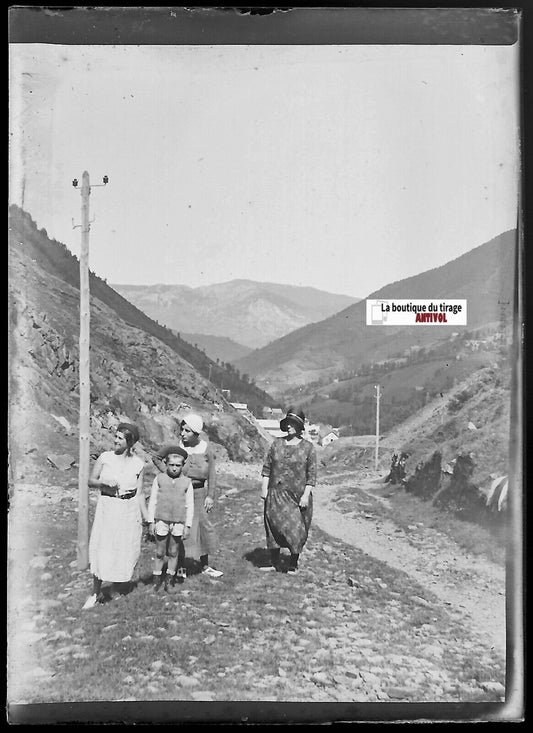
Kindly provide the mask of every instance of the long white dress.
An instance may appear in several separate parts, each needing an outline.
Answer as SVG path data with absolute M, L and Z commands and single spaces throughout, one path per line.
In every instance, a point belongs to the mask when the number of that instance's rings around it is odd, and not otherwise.
M 114 582 L 130 582 L 140 554 L 142 534 L 142 516 L 137 495 L 127 499 L 121 499 L 100 494 L 98 500 L 89 543 L 89 560 L 92 574 L 103 581 Z M 106 451 L 101 456 L 103 467 L 99 477 L 104 482 L 115 480 L 119 482 L 119 488 L 123 490 L 135 490 L 139 474 L 144 466 L 143 461 L 136 455 L 117 454 L 112 451 Z

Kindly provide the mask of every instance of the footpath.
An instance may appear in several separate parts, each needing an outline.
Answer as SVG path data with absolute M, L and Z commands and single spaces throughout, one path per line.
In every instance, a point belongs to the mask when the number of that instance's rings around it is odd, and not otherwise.
M 484 633 L 495 649 L 504 655 L 506 639 L 505 606 L 505 567 L 503 561 L 497 564 L 482 556 L 470 553 L 444 534 L 420 520 L 424 507 L 422 501 L 411 499 L 411 504 L 418 503 L 418 514 L 413 513 L 407 520 L 410 524 L 398 524 L 395 510 L 386 494 L 390 495 L 391 489 L 383 486 L 381 475 L 366 471 L 361 478 L 350 476 L 329 477 L 334 484 L 320 486 L 315 493 L 315 521 L 323 530 L 391 567 L 403 572 L 441 600 L 443 604 L 462 614 L 473 629 Z
M 430 528 L 409 530 L 388 524 L 387 506 L 373 495 L 371 485 L 355 487 L 353 477 L 326 475 L 315 491 L 315 517 L 298 575 L 261 572 L 256 566 L 266 558 L 258 466 L 227 463 L 220 466 L 220 494 L 212 515 L 221 545 L 211 562 L 225 572 L 219 581 L 193 574 L 171 593 L 155 593 L 149 582 L 155 545 L 144 540 L 134 591 L 85 612 L 80 609 L 90 589 L 90 572 L 76 569 L 77 490 L 74 476 L 18 484 L 10 510 L 8 589 L 8 702 L 151 701 L 442 702 L 502 702 L 505 692 L 505 661 L 496 627 L 487 627 L 471 607 L 484 583 L 489 584 L 480 596 L 486 613 L 490 599 L 497 623 L 503 586 L 501 570 L 471 563 L 471 594 L 463 593 L 469 559 L 459 553 L 451 554 L 445 539 L 432 537 Z M 455 596 L 449 586 L 454 574 L 458 580 Z M 96 501 L 91 497 L 91 519 Z

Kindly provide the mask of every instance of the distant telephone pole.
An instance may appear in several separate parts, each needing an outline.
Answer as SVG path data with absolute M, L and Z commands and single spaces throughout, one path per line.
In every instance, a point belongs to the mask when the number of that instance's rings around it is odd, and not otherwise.
M 380 385 L 375 385 L 376 393 L 376 431 L 375 454 L 375 469 L 377 472 L 378 466 L 379 442 L 379 420 L 380 398 Z
M 89 504 L 88 486 L 90 455 L 90 306 L 89 263 L 89 233 L 90 229 L 89 210 L 89 198 L 91 191 L 89 173 L 85 170 L 82 176 L 81 195 L 81 235 L 80 268 L 80 323 L 79 346 L 79 390 L 80 400 L 79 423 L 79 466 L 78 489 L 78 526 L 77 559 L 78 569 L 83 570 L 88 568 Z M 104 176 L 103 183 L 97 185 L 107 185 L 108 177 Z M 78 182 L 75 178 L 71 184 L 78 189 Z

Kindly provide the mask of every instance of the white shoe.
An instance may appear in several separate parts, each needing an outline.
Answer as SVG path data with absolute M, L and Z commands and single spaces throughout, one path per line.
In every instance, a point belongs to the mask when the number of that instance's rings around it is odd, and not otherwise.
M 259 566 L 258 570 L 265 572 L 271 571 L 275 571 L 276 568 L 272 565 L 268 565 L 270 566 Z
M 209 566 L 207 566 L 202 569 L 202 573 L 207 575 L 210 577 L 214 578 L 218 578 L 222 576 L 223 572 L 215 569 Z
M 90 595 L 82 607 L 82 610 L 85 610 L 93 608 L 96 605 L 97 601 L 97 594 Z

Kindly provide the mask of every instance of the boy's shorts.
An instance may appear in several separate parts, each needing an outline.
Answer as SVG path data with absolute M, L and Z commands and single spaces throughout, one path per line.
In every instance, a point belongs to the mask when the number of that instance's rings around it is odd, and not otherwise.
M 155 523 L 155 531 L 156 535 L 162 536 L 166 536 L 170 534 L 175 537 L 182 537 L 184 530 L 184 523 L 174 522 L 167 522 L 163 520 L 158 519 Z

